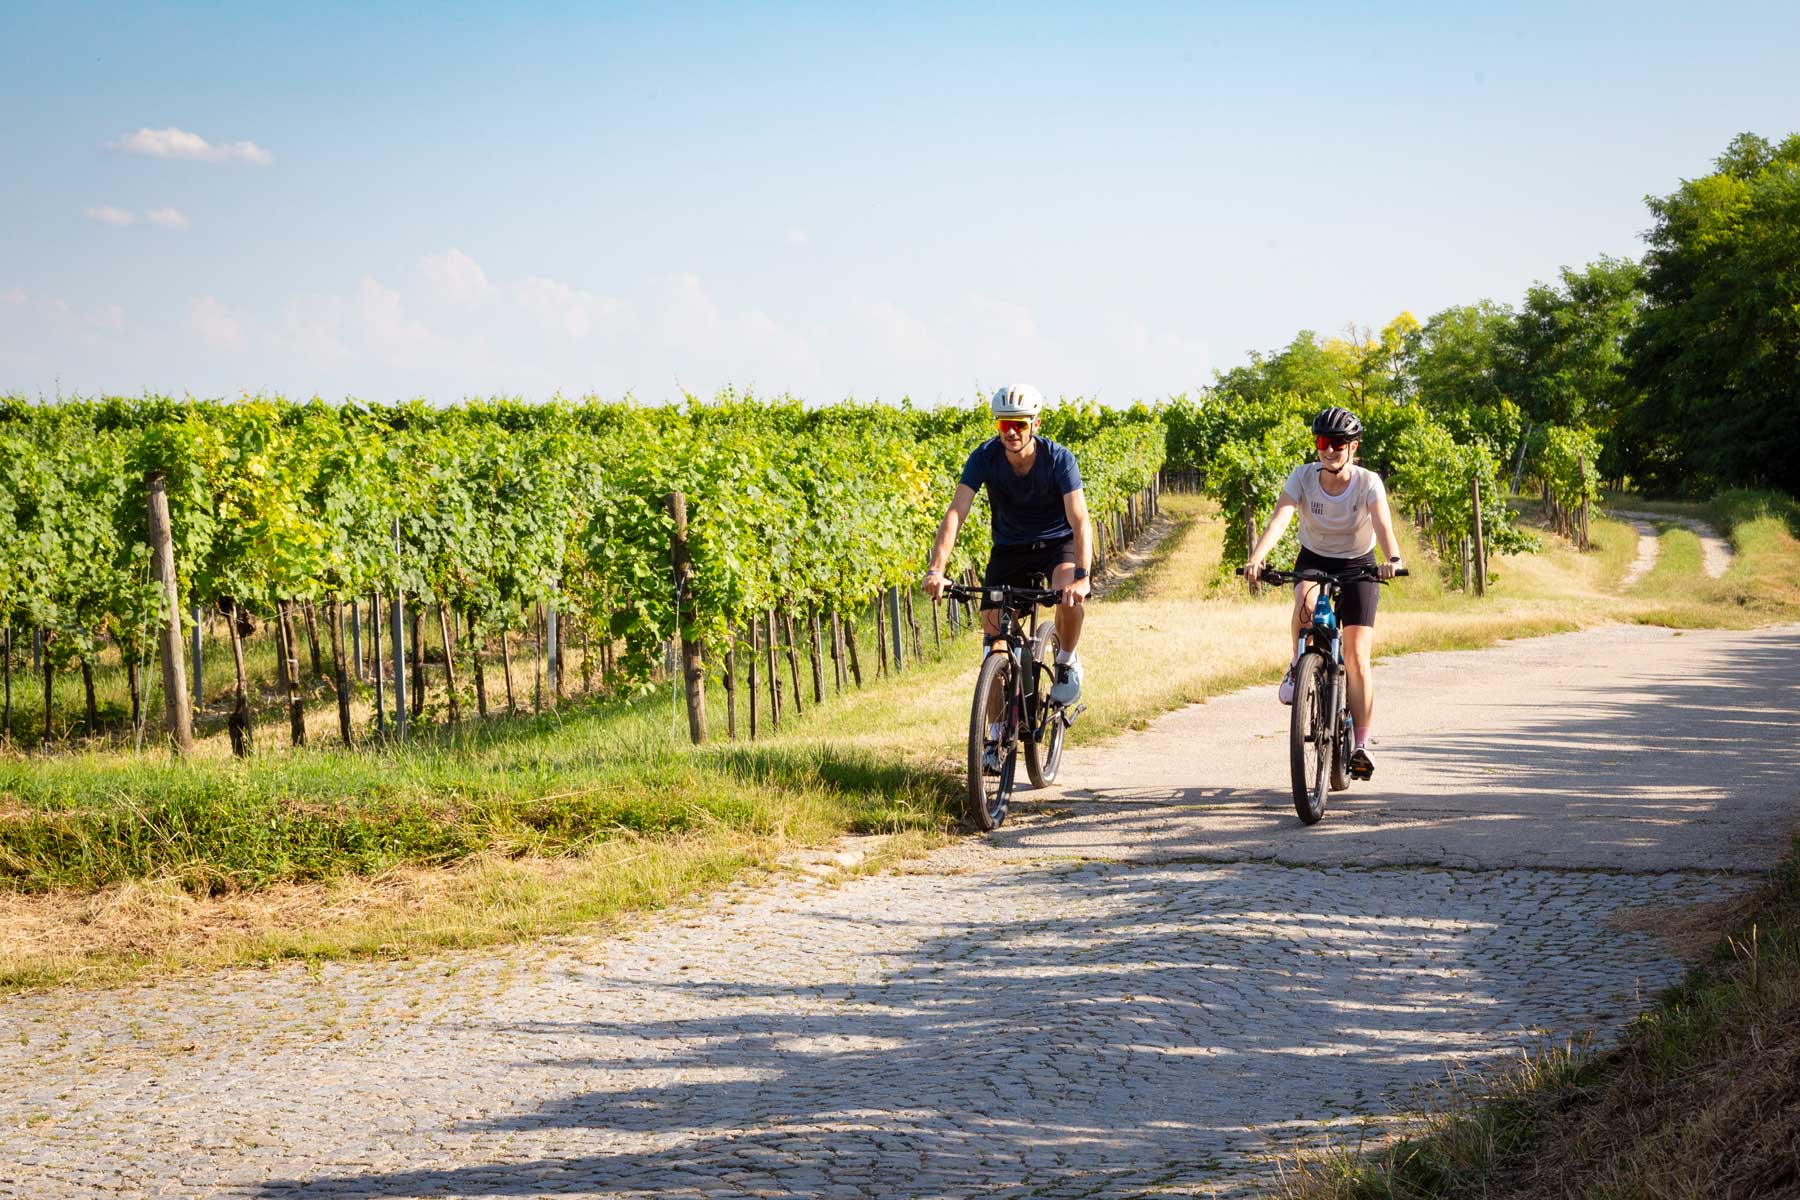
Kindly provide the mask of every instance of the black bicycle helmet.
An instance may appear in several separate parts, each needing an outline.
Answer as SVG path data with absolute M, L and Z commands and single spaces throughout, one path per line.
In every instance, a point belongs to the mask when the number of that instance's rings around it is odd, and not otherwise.
M 1311 427 L 1313 433 L 1317 436 L 1349 440 L 1359 439 L 1363 431 L 1362 422 L 1352 413 L 1343 407 L 1333 406 L 1322 411 L 1313 419 Z

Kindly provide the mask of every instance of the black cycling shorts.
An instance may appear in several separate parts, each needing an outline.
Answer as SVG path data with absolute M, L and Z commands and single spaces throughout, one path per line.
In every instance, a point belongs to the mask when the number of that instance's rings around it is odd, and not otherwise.
M 1374 626 L 1380 590 L 1380 585 L 1372 578 L 1344 584 L 1336 608 L 1341 626 Z M 1302 546 L 1295 561 L 1295 570 L 1309 569 L 1334 573 L 1360 566 L 1375 566 L 1375 555 L 1373 551 L 1351 558 L 1339 558 L 1320 555 Z
M 1058 565 L 1077 562 L 1074 537 L 1014 545 L 995 545 L 982 578 L 983 587 L 1002 586 L 1026 587 L 1035 586 L 1048 586 L 1054 569 Z M 982 610 L 1000 608 L 984 596 L 981 605 Z

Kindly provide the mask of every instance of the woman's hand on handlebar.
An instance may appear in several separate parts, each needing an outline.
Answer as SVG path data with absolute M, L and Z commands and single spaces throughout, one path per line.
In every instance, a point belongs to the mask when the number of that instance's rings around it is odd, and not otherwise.
M 1260 558 L 1252 558 L 1244 567 L 1243 574 L 1249 583 L 1254 584 L 1259 581 L 1264 564 Z
M 1404 563 L 1396 556 L 1391 559 L 1377 564 L 1377 577 L 1384 581 L 1393 579 L 1397 573 L 1401 573 L 1405 571 Z

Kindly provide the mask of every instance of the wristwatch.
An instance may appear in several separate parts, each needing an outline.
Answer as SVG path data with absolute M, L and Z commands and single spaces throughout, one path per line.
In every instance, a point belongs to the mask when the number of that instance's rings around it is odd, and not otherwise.
M 1074 571 L 1074 578 L 1078 580 L 1083 579 L 1088 577 L 1089 573 L 1088 569 L 1083 567 L 1076 567 Z

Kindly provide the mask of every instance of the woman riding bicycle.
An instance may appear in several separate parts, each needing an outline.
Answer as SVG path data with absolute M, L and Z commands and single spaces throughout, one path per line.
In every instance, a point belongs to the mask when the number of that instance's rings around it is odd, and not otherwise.
M 1259 576 L 1267 555 L 1298 511 L 1300 550 L 1294 567 L 1335 573 L 1360 566 L 1373 567 L 1381 579 L 1390 579 L 1402 564 L 1384 484 L 1378 475 L 1353 463 L 1363 430 L 1360 420 L 1345 408 L 1333 406 L 1316 415 L 1312 424 L 1319 462 L 1300 464 L 1288 477 L 1270 520 L 1249 555 L 1244 574 L 1253 583 Z M 1358 778 L 1368 778 L 1374 770 L 1366 745 L 1372 721 L 1373 693 L 1370 669 L 1379 586 L 1372 578 L 1345 583 L 1337 611 L 1342 630 L 1349 703 L 1355 743 L 1349 769 Z M 1318 583 L 1304 582 L 1295 586 L 1289 646 L 1297 662 L 1300 631 L 1310 623 Z M 1284 705 L 1293 703 L 1294 671 L 1292 662 L 1277 694 Z M 1373 550 L 1378 540 L 1386 560 L 1378 563 Z

